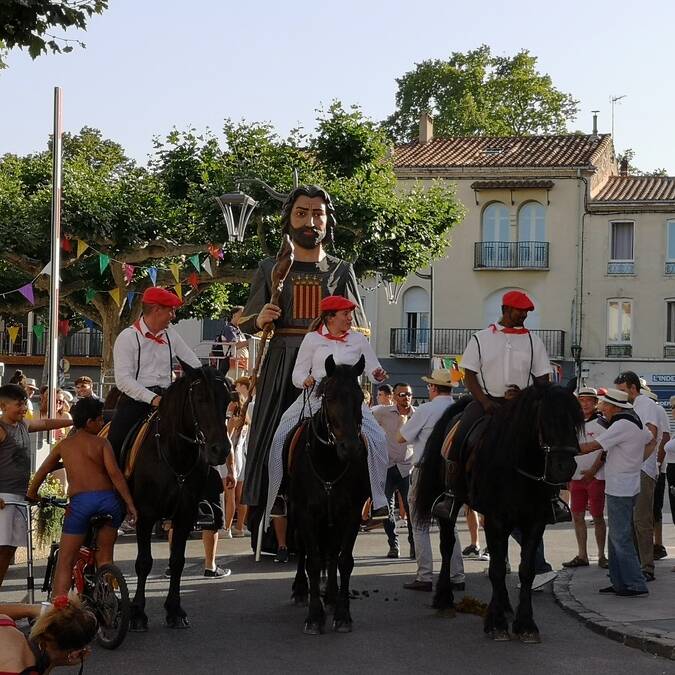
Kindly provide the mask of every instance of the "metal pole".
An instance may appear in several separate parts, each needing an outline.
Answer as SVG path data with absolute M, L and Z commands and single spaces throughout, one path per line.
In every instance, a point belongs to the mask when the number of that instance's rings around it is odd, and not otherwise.
M 50 342 L 48 379 L 49 393 L 48 416 L 53 418 L 56 413 L 55 399 L 58 382 L 58 338 L 60 270 L 61 209 L 62 171 L 62 93 L 61 87 L 54 87 L 54 129 L 52 143 L 53 165 L 52 189 L 51 224 L 51 256 L 49 334 Z M 52 441 L 53 431 L 48 431 L 48 442 Z
M 430 309 L 429 316 L 429 328 L 430 332 L 429 343 L 429 376 L 433 372 L 434 360 L 434 273 L 433 264 L 430 263 L 429 283 L 430 285 L 430 301 L 429 305 Z

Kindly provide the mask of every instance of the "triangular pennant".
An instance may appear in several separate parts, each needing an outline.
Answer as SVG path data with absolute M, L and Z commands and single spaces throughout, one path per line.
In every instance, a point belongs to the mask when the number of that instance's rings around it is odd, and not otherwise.
M 34 304 L 34 294 L 32 285 L 33 284 L 29 283 L 18 289 L 21 294 L 32 304 Z
M 179 274 L 180 270 L 180 266 L 176 263 L 170 263 L 169 267 L 173 275 L 176 282 L 178 283 L 180 280 Z
M 95 325 L 94 321 L 90 319 L 85 319 L 85 326 L 89 329 L 91 330 L 94 329 Z
M 90 288 L 86 290 L 86 301 L 87 303 L 91 303 L 96 295 L 96 290 Z
M 199 276 L 196 272 L 192 272 L 188 277 L 188 281 L 191 287 L 195 289 L 197 289 L 199 282 Z
M 190 257 L 190 261 L 195 268 L 199 273 L 200 269 L 200 261 L 199 256 L 200 255 L 196 254 Z
M 102 274 L 108 266 L 110 261 L 110 257 L 108 255 L 100 253 L 99 256 L 100 273 Z
M 211 267 L 210 259 L 208 257 L 202 262 L 202 266 L 207 272 L 210 276 L 213 276 L 213 273 Z
M 120 304 L 120 290 L 119 288 L 115 288 L 108 291 L 111 296 L 119 308 Z
M 72 245 L 71 240 L 67 237 L 62 237 L 61 242 L 61 246 L 64 251 L 69 253 L 72 252 Z
M 132 265 L 123 262 L 123 272 L 126 284 L 129 284 L 133 278 L 135 267 Z
M 58 323 L 58 332 L 63 336 L 67 336 L 69 331 L 69 320 L 65 319 L 63 320 L 59 320 Z
M 153 285 L 154 286 L 156 285 L 157 275 L 157 268 L 155 267 L 150 267 L 147 269 L 147 273 L 150 278 Z
M 127 294 L 127 304 L 128 308 L 131 308 L 135 293 L 134 291 L 128 291 Z
M 43 338 L 45 331 L 45 326 L 42 324 L 34 324 L 33 327 L 33 331 L 36 337 L 40 340 Z
M 77 239 L 77 247 L 76 258 L 79 258 L 86 250 L 89 246 L 88 245 L 85 241 Z
M 40 273 L 40 275 L 44 274 L 47 275 L 51 275 L 51 269 L 52 265 L 50 260 L 44 267 Z
M 182 288 L 181 284 L 178 284 L 174 286 L 174 289 L 178 297 L 182 300 L 183 295 L 182 294 Z
M 9 336 L 11 345 L 12 344 L 14 343 L 18 335 L 19 330 L 20 326 L 12 326 L 7 328 L 7 329 Z
M 209 244 L 208 247 L 209 254 L 214 258 L 218 260 L 223 258 L 223 252 L 221 246 L 214 244 Z

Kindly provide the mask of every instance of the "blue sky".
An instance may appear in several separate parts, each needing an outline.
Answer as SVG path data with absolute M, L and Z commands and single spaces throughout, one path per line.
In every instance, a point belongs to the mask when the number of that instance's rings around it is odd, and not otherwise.
M 600 132 L 610 131 L 610 95 L 627 95 L 616 107 L 615 134 L 617 149 L 632 147 L 637 153 L 635 163 L 646 170 L 662 166 L 675 175 L 675 139 L 670 116 L 675 107 L 675 92 L 672 75 L 672 27 L 675 21 L 675 3 L 658 0 L 645 11 L 624 0 L 569 0 L 558 7 L 540 1 L 484 2 L 351 0 L 312 2 L 301 0 L 243 2 L 226 0 L 110 0 L 110 10 L 93 20 L 83 37 L 88 49 L 61 56 L 43 56 L 34 62 L 25 54 L 14 50 L 8 59 L 10 68 L 0 73 L 0 152 L 26 153 L 44 148 L 52 123 L 52 92 L 55 84 L 64 88 L 66 130 L 75 131 L 86 125 L 101 129 L 104 135 L 121 143 L 130 155 L 143 163 L 152 148 L 152 137 L 175 127 L 220 130 L 223 117 L 271 122 L 282 135 L 298 124 L 312 129 L 316 109 L 336 98 L 347 104 L 360 104 L 367 115 L 380 120 L 393 111 L 397 77 L 414 67 L 415 63 L 488 44 L 495 53 L 509 55 L 524 47 L 539 57 L 539 69 L 550 74 L 556 86 L 581 100 L 580 115 L 570 128 L 591 131 L 591 110 L 600 109 Z

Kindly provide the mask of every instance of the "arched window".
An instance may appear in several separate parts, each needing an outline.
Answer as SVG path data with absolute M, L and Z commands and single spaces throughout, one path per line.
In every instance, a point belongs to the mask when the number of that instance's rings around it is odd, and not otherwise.
M 406 290 L 403 296 L 404 323 L 406 330 L 406 352 L 411 353 L 427 353 L 429 345 L 429 296 L 427 291 L 423 288 L 415 286 Z
M 528 202 L 521 207 L 518 216 L 518 239 L 522 242 L 528 241 L 535 242 L 546 242 L 545 214 L 546 210 L 544 206 L 537 202 Z
M 509 212 L 505 205 L 498 202 L 494 202 L 486 207 L 483 212 L 482 223 L 482 241 L 494 241 L 507 242 L 511 239 L 509 219 Z

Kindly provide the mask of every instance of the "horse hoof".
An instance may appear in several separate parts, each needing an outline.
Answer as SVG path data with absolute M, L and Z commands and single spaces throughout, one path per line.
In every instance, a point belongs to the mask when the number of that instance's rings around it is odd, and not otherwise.
M 304 629 L 304 634 L 309 635 L 319 635 L 323 633 L 323 629 L 322 625 L 318 622 L 305 622 Z
M 352 623 L 349 621 L 333 621 L 333 630 L 338 633 L 348 633 L 352 632 Z
M 177 617 L 167 617 L 166 623 L 169 628 L 174 629 L 185 629 L 190 628 L 190 624 L 189 620 L 185 617 L 175 616 Z
M 436 614 L 437 618 L 456 618 L 456 612 L 454 607 L 447 607 L 440 609 L 442 608 L 437 609 Z
M 528 631 L 518 634 L 519 641 L 525 644 L 537 644 L 541 643 L 541 639 L 539 633 L 535 631 Z
M 489 633 L 489 637 L 494 641 L 499 642 L 503 642 L 510 641 L 511 637 L 508 630 L 502 630 L 494 629 Z

